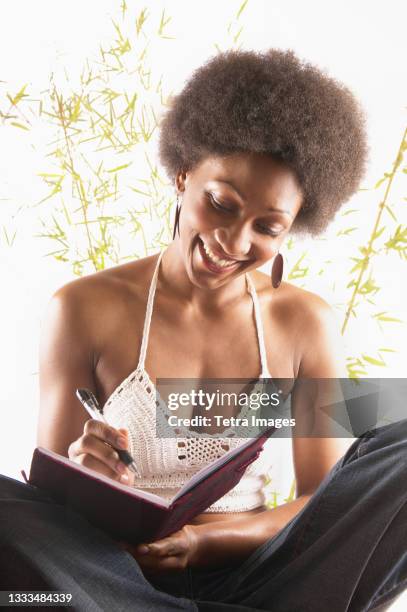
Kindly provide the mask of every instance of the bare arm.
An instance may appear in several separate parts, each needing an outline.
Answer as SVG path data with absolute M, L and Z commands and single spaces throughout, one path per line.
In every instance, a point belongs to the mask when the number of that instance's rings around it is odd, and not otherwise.
M 297 488 L 297 496 L 313 493 L 333 466 L 346 451 L 354 439 L 344 439 L 337 437 L 337 432 L 332 432 L 332 423 L 326 410 L 321 408 L 342 400 L 342 393 L 337 378 L 347 378 L 342 339 L 339 330 L 339 326 L 331 308 L 317 296 L 313 296 L 312 313 L 308 318 L 302 351 L 302 356 L 298 372 L 299 386 L 294 388 L 292 395 L 292 413 L 296 420 L 296 425 L 293 438 L 293 458 Z
M 92 342 L 91 322 L 86 320 L 86 308 L 79 289 L 71 284 L 62 288 L 52 297 L 45 315 L 41 332 L 39 360 L 40 406 L 37 434 L 37 444 L 63 455 L 67 456 L 70 443 L 81 435 L 85 422 L 90 418 L 80 405 L 75 395 L 75 389 L 81 386 L 95 391 L 93 375 L 94 349 Z
M 119 430 L 90 418 L 76 397 L 75 390 L 80 387 L 95 391 L 94 369 L 98 350 L 99 335 L 101 327 L 98 312 L 101 304 L 106 304 L 102 295 L 98 294 L 97 287 L 74 282 L 60 289 L 51 300 L 43 323 L 40 346 L 40 409 L 38 422 L 37 441 L 38 445 L 68 457 L 72 460 L 112 478 L 127 483 L 130 476 L 128 469 L 120 462 L 118 454 L 112 447 L 127 448 L 128 440 L 125 430 Z

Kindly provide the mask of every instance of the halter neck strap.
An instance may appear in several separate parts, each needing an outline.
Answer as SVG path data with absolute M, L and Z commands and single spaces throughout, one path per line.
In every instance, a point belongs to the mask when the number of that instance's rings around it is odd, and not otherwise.
M 140 354 L 138 367 L 144 369 L 147 348 L 154 301 L 155 292 L 157 284 L 158 275 L 159 267 L 164 251 L 161 251 L 159 254 L 151 281 L 149 289 L 145 318 L 143 332 L 141 349 L 140 350 Z
M 251 278 L 247 272 L 246 275 L 246 280 L 248 285 L 249 291 L 252 297 L 254 308 L 258 341 L 259 350 L 260 354 L 261 366 L 261 371 L 260 378 L 271 378 L 271 375 L 268 369 L 266 351 L 264 337 L 264 331 L 261 314 L 259 302 L 257 292 Z
M 154 300 L 158 277 L 159 268 L 162 257 L 165 251 L 161 251 L 157 259 L 153 275 L 150 284 L 147 303 L 140 354 L 138 368 L 144 369 L 150 329 Z M 253 301 L 258 342 L 261 364 L 261 371 L 260 378 L 272 378 L 267 366 L 267 359 L 264 338 L 264 332 L 259 302 L 256 290 L 252 281 L 248 273 L 245 274 L 246 284 Z

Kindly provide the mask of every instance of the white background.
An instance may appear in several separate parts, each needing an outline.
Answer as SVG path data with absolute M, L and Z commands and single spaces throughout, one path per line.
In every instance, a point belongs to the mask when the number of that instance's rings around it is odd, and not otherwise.
M 362 187 L 370 188 L 391 167 L 406 123 L 406 13 L 404 1 L 364 1 L 352 2 L 250 0 L 242 16 L 243 48 L 264 49 L 271 47 L 290 48 L 347 84 L 359 98 L 367 112 L 370 148 L 369 170 Z M 29 204 L 38 185 L 38 158 L 27 146 L 27 137 L 14 129 L 4 127 L 0 142 L 0 270 L 1 274 L 0 363 L 1 383 L 0 472 L 18 478 L 20 468 L 27 469 L 35 442 L 35 430 L 38 405 L 37 356 L 40 323 L 46 303 L 54 290 L 73 277 L 69 267 L 44 256 L 44 246 L 35 238 L 38 209 L 24 216 L 24 226 L 19 225 L 14 246 L 8 249 L 1 234 L 3 224 L 9 227 L 16 207 Z M 49 0 L 15 0 L 3 6 L 0 24 L 0 79 L 8 83 L 14 94 L 24 82 L 37 91 L 48 86 L 51 72 L 57 74 L 65 69 L 74 80 L 87 57 L 96 57 L 100 43 L 112 39 L 112 18 L 120 14 L 119 3 L 112 0 L 56 2 Z M 215 52 L 214 42 L 225 41 L 226 26 L 236 13 L 240 3 L 209 0 L 200 3 L 183 0 L 168 1 L 149 7 L 150 18 L 158 20 L 163 7 L 172 18 L 167 31 L 176 39 L 151 49 L 150 61 L 155 69 L 164 74 L 164 89 L 177 91 L 193 69 Z M 386 308 L 393 316 L 403 319 L 406 313 L 407 295 L 401 279 L 405 278 L 407 263 L 394 257 L 375 264 Z M 390 354 L 386 371 L 372 370 L 370 376 L 405 376 L 407 329 L 405 323 L 385 328 L 382 346 L 392 346 L 398 352 Z M 356 247 L 351 237 L 348 242 L 334 240 L 336 230 L 334 225 L 327 234 L 330 256 L 335 258 L 334 274 L 340 275 L 350 268 L 348 258 Z M 365 206 L 362 219 L 368 233 L 380 196 L 379 192 L 363 192 L 355 196 L 356 202 Z M 349 348 L 368 341 L 368 322 L 358 321 L 352 328 L 347 341 Z M 331 278 L 307 286 L 332 302 Z M 279 476 L 286 484 L 290 482 L 292 466 L 284 467 L 280 455 Z M 405 183 L 394 190 L 395 205 L 399 205 L 407 195 Z M 317 246 L 305 242 L 303 247 L 323 252 L 324 242 Z M 406 206 L 404 201 L 400 221 L 406 224 Z M 396 602 L 393 610 L 402 610 L 402 603 Z

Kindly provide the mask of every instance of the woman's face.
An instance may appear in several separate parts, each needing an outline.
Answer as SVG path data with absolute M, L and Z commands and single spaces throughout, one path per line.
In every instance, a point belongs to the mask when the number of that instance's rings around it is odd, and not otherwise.
M 200 287 L 213 288 L 220 286 L 247 271 L 261 266 L 277 254 L 302 204 L 303 194 L 294 172 L 284 163 L 262 154 L 239 153 L 222 157 L 207 157 L 189 172 L 178 174 L 176 181 L 181 198 L 181 208 L 179 224 L 180 236 L 178 240 L 185 267 L 191 282 Z

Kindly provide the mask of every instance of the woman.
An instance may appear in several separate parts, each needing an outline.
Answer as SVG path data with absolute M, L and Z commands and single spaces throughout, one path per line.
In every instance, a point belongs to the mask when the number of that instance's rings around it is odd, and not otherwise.
M 228 438 L 212 444 L 196 436 L 166 440 L 154 437 L 156 378 L 333 378 L 344 375 L 338 332 L 329 306 L 319 297 L 282 281 L 282 259 L 279 252 L 288 233 L 320 234 L 359 185 L 365 167 L 366 145 L 363 115 L 349 90 L 289 52 L 272 50 L 266 53 L 230 51 L 219 55 L 196 71 L 172 104 L 161 125 L 160 154 L 163 165 L 174 180 L 178 198 L 173 242 L 161 253 L 76 280 L 61 288 L 51 300 L 41 344 L 40 365 L 41 405 L 37 443 L 115 479 L 171 496 L 192 474 L 236 442 Z M 405 489 L 399 486 L 406 478 L 406 421 L 368 433 L 354 442 L 344 455 L 338 439 L 293 437 L 293 457 L 297 488 L 297 499 L 272 510 L 264 507 L 263 477 L 273 460 L 273 441 L 248 469 L 238 486 L 180 531 L 160 541 L 137 546 L 116 542 L 74 513 L 53 503 L 43 492 L 4 478 L 0 493 L 12 512 L 1 514 L 4 550 L 12 556 L 7 588 L 61 589 L 73 592 L 76 609 L 159 610 L 329 610 L 333 612 L 377 610 L 401 591 L 407 575 L 403 524 L 406 520 Z M 75 398 L 76 387 L 94 389 L 111 427 L 88 419 Z M 131 450 L 141 473 L 136 479 L 119 461 L 113 445 Z M 299 423 L 303 417 L 301 397 L 291 396 L 292 413 Z M 255 270 L 272 259 L 272 278 Z

